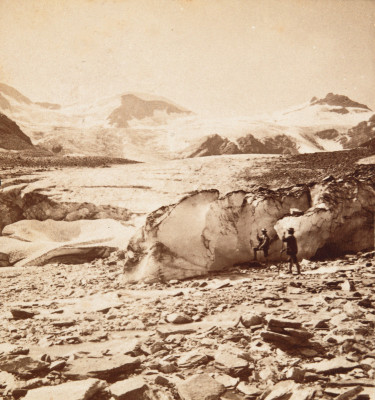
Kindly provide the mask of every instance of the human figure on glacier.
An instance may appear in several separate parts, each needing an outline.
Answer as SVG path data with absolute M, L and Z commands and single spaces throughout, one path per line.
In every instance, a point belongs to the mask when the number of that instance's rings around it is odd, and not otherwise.
M 263 251 L 264 257 L 266 261 L 266 264 L 268 264 L 268 252 L 270 245 L 270 239 L 265 228 L 261 229 L 262 234 L 260 237 L 258 233 L 257 234 L 258 246 L 253 249 L 254 253 L 254 260 L 257 260 L 257 252 L 259 251 Z
M 289 269 L 288 273 L 292 274 L 292 271 L 293 263 L 296 264 L 298 274 L 301 274 L 300 263 L 299 265 L 297 257 L 298 249 L 297 241 L 294 235 L 294 228 L 289 228 L 288 231 L 288 236 L 285 236 L 285 231 L 282 237 L 282 241 L 286 243 L 286 253 L 289 257 Z

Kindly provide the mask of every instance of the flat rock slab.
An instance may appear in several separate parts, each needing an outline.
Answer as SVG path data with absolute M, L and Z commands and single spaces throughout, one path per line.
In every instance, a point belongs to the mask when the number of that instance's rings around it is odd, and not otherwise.
M 135 369 L 139 367 L 141 363 L 139 359 L 137 358 L 125 355 L 119 355 L 111 357 L 91 358 L 83 358 L 75 360 L 64 374 L 69 378 L 74 379 L 79 379 L 91 377 L 105 380 L 112 381 L 119 375 L 128 374 L 132 373 Z
M 100 293 L 73 300 L 63 307 L 64 311 L 67 315 L 71 314 L 97 312 L 101 312 L 105 313 L 111 308 L 117 308 L 122 306 L 123 302 L 119 298 L 116 293 L 110 293 L 100 294 Z
M 53 321 L 52 324 L 55 327 L 68 327 L 73 326 L 77 323 L 76 322 L 75 320 L 56 320 L 58 321 Z
M 351 380 L 341 380 L 335 381 L 331 380 L 325 385 L 328 387 L 351 387 L 355 386 L 370 387 L 375 387 L 375 381 L 372 379 L 355 379 Z
M 292 396 L 288 399 L 291 400 L 310 400 L 314 399 L 315 395 L 316 389 L 307 387 L 308 388 L 296 388 L 293 392 Z
M 271 388 L 268 389 L 260 398 L 260 400 L 274 400 L 287 399 L 289 400 L 293 393 L 299 386 L 294 381 L 290 380 L 285 380 L 287 381 L 282 381 L 276 384 Z M 303 399 L 299 399 L 297 400 L 301 400 Z
M 363 390 L 363 388 L 361 386 L 357 386 L 353 388 L 348 390 L 336 397 L 336 400 L 353 400 L 357 398 L 358 394 L 362 392 Z
M 6 343 L 0 343 L 0 355 L 1 357 L 5 355 L 27 355 L 29 351 L 29 349 L 24 347 L 18 346 L 14 344 L 4 342 Z
M 188 379 L 182 382 L 177 384 L 177 389 L 180 396 L 182 400 L 219 400 L 221 395 L 226 391 L 225 386 L 221 384 L 214 379 L 208 374 L 202 374 L 200 375 L 195 375 Z
M 237 386 L 237 390 L 238 388 L 239 380 L 238 376 L 237 378 L 234 378 L 226 374 L 214 374 L 213 378 L 217 381 L 222 384 L 227 388 L 233 388 Z
M 365 387 L 361 387 L 361 392 L 356 394 L 355 393 L 351 387 L 343 387 L 341 388 L 327 388 L 323 391 L 331 397 L 329 398 L 333 398 L 336 400 L 340 398 L 338 397 L 344 395 L 347 397 L 341 398 L 341 400 L 345 399 L 346 400 L 375 400 L 375 392 L 373 388 Z
M 209 361 L 209 357 L 201 351 L 195 350 L 189 352 L 182 355 L 177 362 L 178 366 L 183 367 L 189 368 L 191 367 L 195 367 L 199 365 L 205 364 Z
M 253 385 L 245 382 L 241 381 L 236 388 L 239 391 L 247 396 L 251 396 L 251 398 L 255 397 L 259 397 L 261 394 L 261 393 L 260 389 Z
M 248 368 L 249 364 L 247 361 L 229 352 L 218 351 L 215 355 L 215 366 L 220 369 L 231 375 L 237 376 L 241 374 L 245 370 Z
M 143 400 L 144 398 L 143 394 L 148 388 L 146 381 L 140 377 L 131 378 L 116 382 L 109 387 L 109 389 L 113 397 L 117 400 Z
M 169 336 L 170 335 L 175 335 L 179 334 L 183 335 L 195 333 L 196 331 L 196 329 L 188 328 L 174 328 L 168 327 L 162 326 L 164 327 L 158 327 L 157 329 L 157 333 L 163 338 L 165 338 Z
M 314 335 L 313 333 L 303 329 L 285 328 L 284 327 L 284 332 L 285 330 L 286 334 L 305 340 L 311 339 Z
M 89 400 L 89 399 L 107 386 L 106 383 L 97 379 L 87 379 L 87 380 L 68 382 L 59 385 L 53 386 L 43 387 L 35 389 L 29 390 L 26 395 L 25 400 Z
M 271 317 L 266 317 L 268 324 L 271 328 L 271 326 L 283 328 L 293 328 L 297 329 L 301 328 L 302 324 L 301 322 L 285 319 L 278 319 Z
M 360 367 L 359 363 L 349 361 L 344 357 L 337 357 L 330 360 L 324 360 L 320 362 L 303 364 L 302 367 L 306 370 L 311 371 L 316 373 L 327 374 L 332 374 L 344 372 L 352 370 L 355 368 Z
M 5 356 L 0 359 L 0 370 L 15 374 L 21 376 L 31 374 L 36 374 L 40 372 L 48 370 L 49 364 L 43 361 L 27 356 Z
M 296 337 L 273 332 L 269 331 L 264 331 L 260 332 L 261 337 L 266 341 L 269 341 L 277 344 L 278 343 L 286 345 L 295 346 L 300 346 L 304 344 L 308 345 L 308 341 L 307 340 Z

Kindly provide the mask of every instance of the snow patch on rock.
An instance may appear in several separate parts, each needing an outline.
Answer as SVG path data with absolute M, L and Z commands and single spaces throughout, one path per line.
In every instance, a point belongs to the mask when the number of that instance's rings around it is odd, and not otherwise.
M 125 247 L 131 235 L 132 229 L 123 226 L 120 222 L 108 219 L 100 220 L 58 221 L 48 220 L 44 221 L 30 220 L 22 220 L 10 225 L 6 226 L 0 239 L 0 246 L 2 253 L 8 256 L 9 264 L 17 266 L 44 265 L 48 263 L 66 261 L 72 263 L 89 261 L 95 258 L 108 256 L 113 251 Z

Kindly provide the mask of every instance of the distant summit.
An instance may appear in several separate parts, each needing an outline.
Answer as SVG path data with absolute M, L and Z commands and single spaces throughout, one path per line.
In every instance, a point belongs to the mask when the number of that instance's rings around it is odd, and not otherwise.
M 44 102 L 34 102 L 14 88 L 4 83 L 0 83 L 0 108 L 7 110 L 12 110 L 12 105 L 8 99 L 19 104 L 30 105 L 36 104 L 37 105 L 44 108 L 52 109 L 56 110 L 61 108 L 61 106 L 57 104 Z
M 44 108 L 50 109 L 53 110 L 57 110 L 61 109 L 61 105 L 53 103 L 45 102 L 38 102 L 34 103 Z
M 3 95 L 9 96 L 10 97 L 15 100 L 19 103 L 31 104 L 32 102 L 31 100 L 12 87 L 3 83 L 0 83 L 0 92 L 1 98 L 5 99 L 4 98 Z
M 321 99 L 319 99 L 315 97 L 312 98 L 310 102 L 311 105 L 317 105 L 315 104 L 324 105 L 335 106 L 345 108 L 347 107 L 360 108 L 371 111 L 371 109 L 366 105 L 356 102 L 352 100 L 348 97 L 344 95 L 340 95 L 331 93 L 328 93 L 325 98 Z M 344 113 L 346 112 L 341 112 Z
M 135 119 L 141 120 L 141 119 L 153 116 L 155 111 L 163 111 L 169 114 L 191 114 L 191 112 L 168 102 L 161 100 L 145 100 L 134 94 L 126 94 L 121 97 L 121 105 L 117 108 L 109 115 L 108 119 L 111 125 L 114 125 L 118 127 L 127 127 L 130 120 Z

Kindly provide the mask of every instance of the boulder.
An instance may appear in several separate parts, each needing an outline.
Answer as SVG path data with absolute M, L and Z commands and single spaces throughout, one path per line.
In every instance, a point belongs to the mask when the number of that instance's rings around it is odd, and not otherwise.
M 239 322 L 241 322 L 242 323 L 244 327 L 249 328 L 255 326 L 261 325 L 264 323 L 264 319 L 262 315 L 260 315 L 252 313 L 248 313 L 241 316 Z
M 14 319 L 26 319 L 33 318 L 36 314 L 33 312 L 21 309 L 11 309 L 10 311 Z
M 168 323 L 169 322 L 175 324 L 183 324 L 190 323 L 192 322 L 192 318 L 184 314 L 177 313 L 174 313 L 167 315 L 166 319 Z

